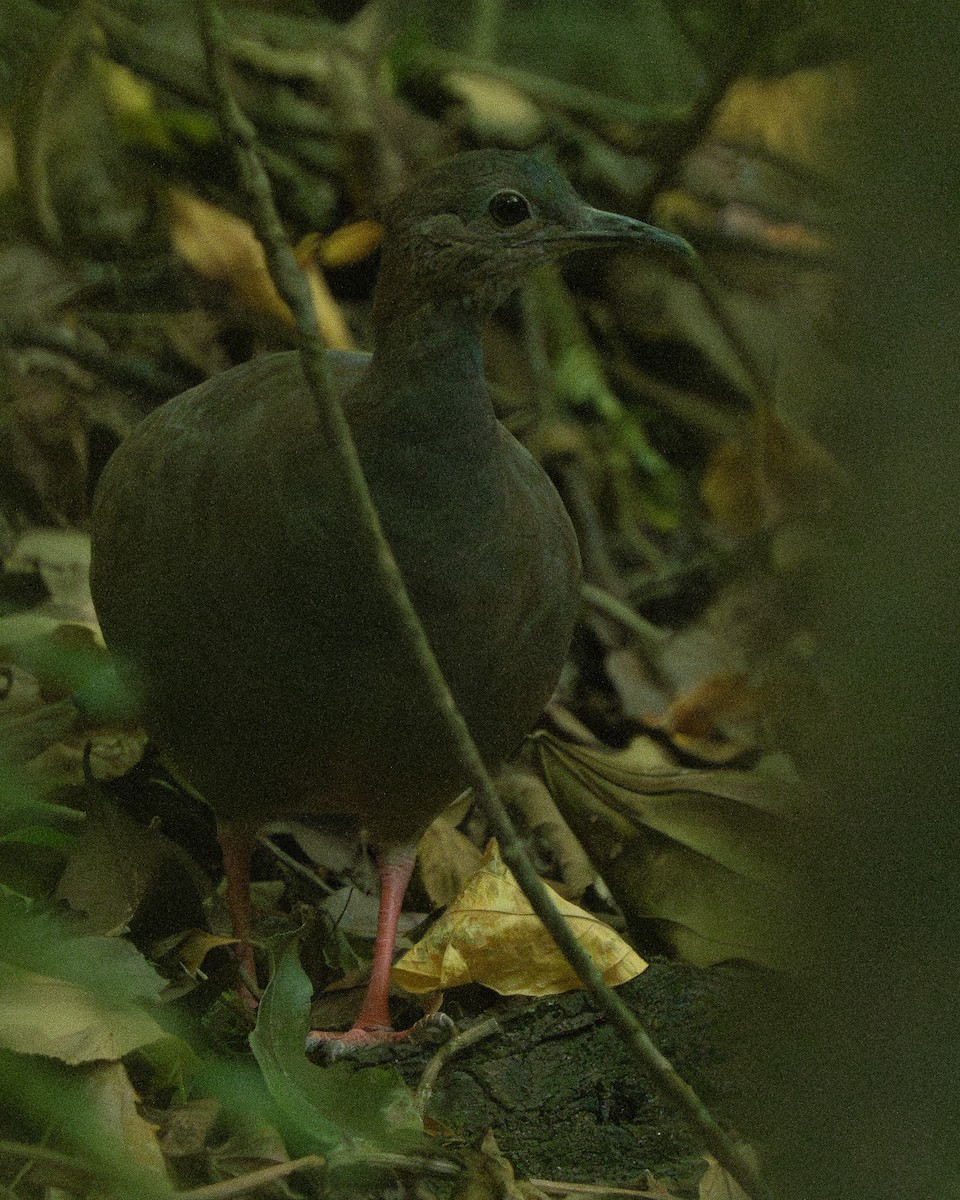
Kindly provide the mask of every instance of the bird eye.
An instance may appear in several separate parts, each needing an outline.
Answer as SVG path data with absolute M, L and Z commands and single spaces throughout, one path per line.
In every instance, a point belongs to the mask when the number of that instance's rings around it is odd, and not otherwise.
M 488 205 L 488 210 L 491 216 L 498 225 L 505 226 L 513 226 L 518 224 L 531 216 L 530 205 L 523 195 L 515 191 L 509 190 L 503 190 L 494 194 Z

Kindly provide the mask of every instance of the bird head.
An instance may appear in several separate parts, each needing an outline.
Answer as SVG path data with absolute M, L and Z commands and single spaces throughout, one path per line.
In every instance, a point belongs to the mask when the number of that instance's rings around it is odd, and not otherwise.
M 482 318 L 498 306 L 534 267 L 578 251 L 629 243 L 692 257 L 694 252 L 683 239 L 628 216 L 597 210 L 584 202 L 557 168 L 518 152 L 485 150 L 460 154 L 420 177 L 410 189 L 395 199 L 387 210 L 378 300 L 382 308 L 394 311 L 410 302 L 459 302 Z

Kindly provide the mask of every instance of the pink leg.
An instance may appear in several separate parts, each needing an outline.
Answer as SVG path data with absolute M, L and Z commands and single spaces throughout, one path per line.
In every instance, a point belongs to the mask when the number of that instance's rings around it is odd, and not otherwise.
M 377 856 L 377 867 L 380 886 L 380 896 L 377 931 L 370 979 L 360 1012 L 352 1028 L 346 1032 L 312 1031 L 308 1036 L 308 1045 L 315 1041 L 330 1040 L 369 1044 L 400 1040 L 409 1035 L 409 1030 L 397 1032 L 392 1029 L 388 1004 L 389 980 L 396 938 L 396 933 L 404 896 L 414 867 L 415 847 L 381 849 Z
M 235 950 L 235 957 L 252 982 L 256 983 L 256 970 L 253 948 L 249 940 L 252 926 L 252 912 L 250 898 L 250 862 L 255 841 L 253 833 L 246 829 L 222 826 L 217 830 L 222 851 L 226 881 L 226 898 L 234 935 L 240 941 Z M 255 1009 L 257 1002 L 248 989 L 241 984 L 240 993 L 249 1006 Z

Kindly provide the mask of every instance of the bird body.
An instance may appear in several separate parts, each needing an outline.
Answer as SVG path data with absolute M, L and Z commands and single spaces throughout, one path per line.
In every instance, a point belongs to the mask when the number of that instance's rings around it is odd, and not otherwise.
M 152 412 L 117 450 L 99 485 L 94 505 L 92 591 L 107 643 L 138 672 L 149 729 L 211 805 L 220 823 L 237 924 L 244 924 L 245 859 L 253 833 L 265 821 L 283 815 L 333 811 L 354 814 L 378 847 L 382 892 L 374 977 L 355 1034 L 357 1041 L 387 1034 L 386 987 L 396 921 L 419 834 L 466 784 L 402 634 L 398 616 L 382 592 L 377 569 L 350 535 L 355 523 L 344 483 L 330 461 L 296 353 L 265 355 L 205 382 Z M 519 154 L 484 150 L 442 164 L 390 207 L 374 304 L 373 355 L 330 354 L 327 371 L 343 406 L 380 522 L 442 670 L 484 760 L 493 769 L 517 749 L 557 682 L 578 608 L 579 560 L 575 536 L 561 501 L 542 468 L 496 419 L 486 388 L 480 338 L 486 318 L 534 266 L 576 249 L 638 239 L 684 249 L 686 244 L 636 221 L 585 206 L 559 171 Z
M 261 356 L 190 391 L 151 413 L 134 431 L 103 478 L 96 505 L 97 548 L 92 577 L 98 612 L 111 648 L 139 668 L 147 726 L 224 822 L 255 827 L 274 817 L 321 810 L 353 813 L 381 841 L 411 841 L 463 787 L 463 774 L 430 717 L 431 705 L 370 561 L 345 536 L 344 499 L 323 448 L 296 353 Z M 497 763 L 516 750 L 556 683 L 576 613 L 579 570 L 575 538 L 559 498 L 539 466 L 496 420 L 484 395 L 468 397 L 460 390 L 424 436 L 422 402 L 416 423 L 394 411 L 388 430 L 356 422 L 358 452 L 387 537 L 445 675 L 487 762 Z M 335 362 L 343 379 L 360 374 L 344 397 L 347 420 L 366 402 L 361 355 Z

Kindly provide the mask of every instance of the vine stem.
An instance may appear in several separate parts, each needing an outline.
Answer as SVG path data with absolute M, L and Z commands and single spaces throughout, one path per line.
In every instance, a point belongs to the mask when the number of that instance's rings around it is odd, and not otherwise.
M 383 533 L 343 411 L 330 389 L 309 286 L 293 255 L 274 203 L 270 183 L 259 154 L 256 130 L 239 107 L 229 83 L 223 20 L 213 0 L 196 0 L 210 78 L 223 134 L 232 147 L 251 208 L 251 221 L 264 249 L 274 283 L 294 315 L 303 373 L 313 399 L 332 470 L 337 470 L 352 512 L 342 514 L 351 526 L 350 531 L 378 568 L 384 604 L 394 608 L 408 652 L 427 685 L 435 717 L 455 750 L 469 785 L 485 809 L 503 856 L 533 909 L 630 1052 L 647 1072 L 659 1092 L 680 1105 L 712 1154 L 754 1200 L 767 1200 L 769 1193 L 755 1169 L 721 1127 L 691 1087 L 678 1074 L 620 998 L 604 982 L 597 967 L 556 908 L 521 845 L 517 832 L 460 714 L 405 587 L 403 578 Z

